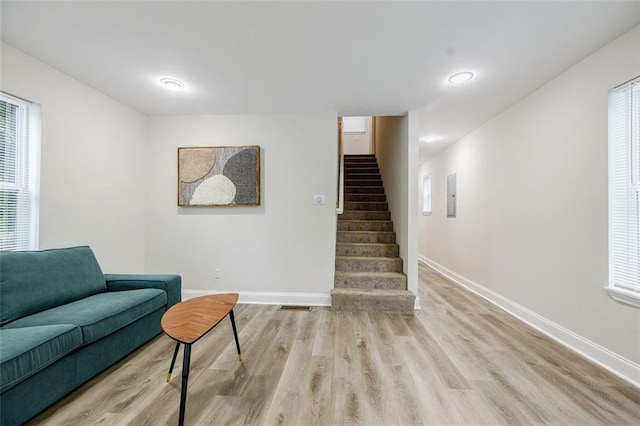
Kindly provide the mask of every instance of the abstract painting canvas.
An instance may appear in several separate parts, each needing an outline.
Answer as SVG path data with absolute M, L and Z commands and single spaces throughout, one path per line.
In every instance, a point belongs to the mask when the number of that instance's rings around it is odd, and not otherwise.
M 206 207 L 215 206 L 260 206 L 260 146 L 220 146 L 218 147 L 178 147 L 178 206 L 202 206 Z

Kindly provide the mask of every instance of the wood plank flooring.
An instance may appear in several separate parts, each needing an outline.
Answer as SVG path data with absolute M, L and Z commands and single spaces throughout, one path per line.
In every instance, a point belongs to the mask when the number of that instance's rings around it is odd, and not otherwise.
M 455 425 L 508 424 L 635 425 L 640 424 L 640 390 L 586 360 L 480 298 L 455 285 L 422 264 L 419 268 L 422 309 L 413 316 L 336 312 L 320 307 L 310 311 L 280 310 L 274 305 L 237 305 L 235 312 L 244 361 L 238 362 L 230 323 L 227 319 L 193 346 L 186 416 L 188 425 L 382 425 Z M 165 381 L 175 342 L 162 335 L 33 419 L 29 424 L 68 425 L 156 425 L 177 423 L 180 392 L 181 351 L 171 383 Z

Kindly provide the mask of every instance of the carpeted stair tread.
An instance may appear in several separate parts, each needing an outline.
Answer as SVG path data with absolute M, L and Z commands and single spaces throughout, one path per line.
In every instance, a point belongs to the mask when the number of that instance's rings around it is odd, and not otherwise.
M 377 179 L 344 179 L 344 186 L 347 187 L 353 186 L 358 187 L 382 187 L 383 185 L 381 180 Z
M 386 194 L 373 194 L 363 193 L 359 194 L 347 193 L 344 196 L 344 201 L 349 202 L 386 202 Z
M 365 194 L 384 194 L 384 189 L 382 186 L 378 187 L 373 187 L 351 186 L 345 186 L 344 190 L 346 195 L 347 194 L 352 194 L 356 193 Z
M 377 163 L 370 161 L 345 161 L 344 166 L 344 171 L 351 171 L 363 169 L 370 169 L 377 168 Z
M 343 204 L 344 211 L 356 210 L 383 211 L 388 211 L 388 202 L 366 201 L 357 201 L 353 202 L 349 201 L 345 201 Z
M 354 311 L 377 312 L 404 314 L 410 315 L 414 313 L 415 294 L 407 290 L 360 289 L 340 288 L 335 288 L 331 291 L 332 305 L 332 310 L 337 311 Z
M 398 244 L 392 243 L 350 243 L 340 242 L 336 244 L 336 256 L 358 256 L 362 257 L 366 256 L 377 257 L 399 257 L 399 248 Z
M 399 256 L 399 250 L 379 168 L 374 153 L 365 155 L 345 155 L 344 160 L 344 192 L 343 213 L 338 216 L 335 265 L 334 288 L 331 293 L 333 310 L 379 312 L 413 314 L 415 295 L 407 290 L 407 278 L 403 271 L 403 260 Z
M 360 271 L 336 271 L 335 275 L 338 276 L 352 277 L 371 278 L 398 278 L 402 279 L 406 281 L 406 275 L 401 272 L 382 272 Z
M 335 266 L 337 271 L 354 271 L 389 272 L 403 272 L 403 260 L 399 257 L 386 257 L 364 256 L 335 256 Z
M 338 222 L 337 230 L 340 231 L 393 231 L 393 222 L 389 220 L 342 220 Z
M 367 231 L 337 231 L 337 242 L 376 243 L 396 243 L 396 236 L 395 232 Z
M 343 211 L 343 213 L 338 216 L 338 220 L 368 220 L 366 219 L 375 220 L 390 220 L 390 211 L 371 211 L 361 210 L 359 211 Z
M 410 297 L 414 295 L 406 290 L 392 290 L 378 289 L 368 290 L 369 294 L 376 296 L 384 296 L 389 295 L 402 296 L 406 296 Z M 341 288 L 335 289 L 335 293 L 352 295 L 353 294 L 360 294 L 364 293 L 358 290 L 360 289 L 354 289 Z
M 368 168 L 361 167 L 343 171 L 345 176 L 368 177 L 377 178 L 375 179 L 380 179 L 381 175 L 379 171 Z

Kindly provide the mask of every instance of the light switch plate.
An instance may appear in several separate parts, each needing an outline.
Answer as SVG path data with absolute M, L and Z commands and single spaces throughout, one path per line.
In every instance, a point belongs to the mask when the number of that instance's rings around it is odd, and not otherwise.
M 313 204 L 316 205 L 324 205 L 326 202 L 326 196 L 324 195 L 314 195 L 313 200 Z

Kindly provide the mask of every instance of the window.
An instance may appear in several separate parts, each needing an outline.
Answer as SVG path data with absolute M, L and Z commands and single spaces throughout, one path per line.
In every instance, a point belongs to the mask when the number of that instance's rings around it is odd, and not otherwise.
M 610 91 L 609 96 L 609 283 L 607 289 L 612 298 L 625 303 L 640 307 L 640 77 Z
M 33 249 L 37 248 L 38 236 L 38 200 L 40 127 L 39 106 L 0 92 L 0 251 Z
M 432 194 L 431 181 L 430 176 L 425 176 L 423 179 L 423 204 L 422 213 L 425 215 L 430 215 L 432 208 Z
M 366 126 L 365 117 L 362 116 L 358 117 L 343 117 L 343 134 L 362 134 L 366 133 Z

